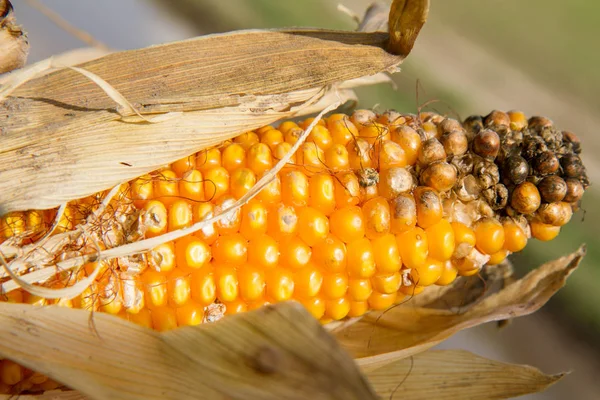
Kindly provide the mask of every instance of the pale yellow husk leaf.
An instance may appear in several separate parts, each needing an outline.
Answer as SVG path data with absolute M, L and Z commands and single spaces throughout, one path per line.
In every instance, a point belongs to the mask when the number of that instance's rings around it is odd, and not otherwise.
M 481 357 L 464 350 L 439 350 L 426 352 L 396 361 L 366 374 L 369 381 L 380 397 L 391 400 L 407 399 L 416 400 L 453 400 L 457 399 L 484 400 L 507 399 L 527 394 L 541 392 L 562 378 L 565 374 L 547 375 L 530 366 L 503 363 Z
M 28 305 L 0 303 L 0 354 L 69 386 L 92 399 L 299 399 L 377 399 L 350 357 L 300 304 L 284 303 L 230 317 L 215 323 L 177 329 L 162 334 L 133 324 L 108 314 L 96 313 L 90 318 L 89 312 L 52 306 L 39 309 Z
M 368 371 L 375 369 L 397 360 L 419 353 L 436 345 L 461 330 L 492 321 L 497 321 L 530 314 L 542 307 L 566 282 L 567 277 L 577 268 L 585 253 L 586 248 L 582 247 L 574 253 L 543 265 L 496 293 L 459 311 L 435 308 L 419 307 L 407 304 L 394 307 L 384 312 L 376 312 L 367 314 L 359 321 L 335 332 L 336 336 L 344 348 L 351 353 L 363 370 Z

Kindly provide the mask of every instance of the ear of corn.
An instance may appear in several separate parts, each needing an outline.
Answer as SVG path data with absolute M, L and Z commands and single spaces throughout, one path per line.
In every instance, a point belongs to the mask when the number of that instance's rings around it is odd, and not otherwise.
M 521 112 L 493 112 L 485 117 L 470 117 L 463 123 L 435 114 L 405 115 L 390 111 L 380 115 L 361 109 L 351 115 L 335 114 L 319 122 L 303 145 L 271 183 L 242 208 L 190 236 L 162 244 L 146 254 L 103 261 L 103 274 L 77 299 L 50 301 L 16 290 L 6 294 L 6 300 L 43 305 L 50 304 L 107 312 L 160 331 L 210 321 L 275 302 L 296 300 L 324 322 L 363 315 L 367 311 L 385 309 L 431 285 L 449 285 L 459 276 L 473 276 L 486 264 L 499 264 L 508 254 L 522 250 L 530 237 L 551 241 L 571 217 L 589 183 L 579 156 L 580 146 L 575 134 L 558 131 L 549 120 L 537 117 L 527 120 Z M 277 127 L 264 127 L 183 159 L 123 186 L 114 203 L 115 221 L 105 223 L 100 230 L 101 247 L 107 248 L 143 237 L 150 237 L 185 227 L 218 214 L 249 191 L 261 176 L 286 154 L 308 124 L 310 120 L 297 123 L 288 120 Z M 24 244 L 37 239 L 49 228 L 56 211 L 31 211 L 9 213 L 0 220 L 1 239 Z M 49 385 L 43 379 L 3 360 L 0 377 L 4 390 L 40 390 Z M 57 229 L 65 232 L 84 220 L 98 205 L 105 193 L 69 203 Z M 59 273 L 46 284 L 55 287 L 68 285 L 95 269 L 91 264 L 74 274 Z

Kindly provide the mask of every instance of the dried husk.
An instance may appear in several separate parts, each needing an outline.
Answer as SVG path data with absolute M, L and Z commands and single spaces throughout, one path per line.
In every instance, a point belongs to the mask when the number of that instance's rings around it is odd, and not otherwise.
M 296 303 L 284 303 L 224 319 L 216 323 L 184 328 L 164 333 L 155 332 L 107 314 L 97 313 L 90 317 L 89 312 L 51 306 L 40 309 L 25 305 L 0 303 L 0 354 L 66 384 L 92 399 L 341 399 L 377 399 L 367 382 L 349 356 L 309 313 Z
M 562 378 L 566 374 L 547 375 L 530 366 L 503 363 L 481 357 L 464 350 L 440 350 L 426 352 L 397 361 L 370 372 L 366 375 L 380 398 L 391 399 L 431 400 L 429 399 L 448 400 L 463 399 L 480 400 L 506 399 L 543 391 Z
M 269 31 L 244 31 L 208 36 L 136 50 L 113 53 L 77 66 L 104 81 L 130 103 L 140 115 L 181 113 L 154 124 L 141 119 L 124 119 L 134 114 L 125 110 L 110 97 L 105 90 L 80 72 L 66 68 L 27 82 L 0 95 L 0 132 L 0 178 L 4 189 L 0 194 L 0 215 L 16 210 L 51 208 L 114 186 L 241 133 L 290 116 L 313 104 L 339 83 L 383 72 L 394 72 L 413 46 L 392 46 L 395 40 L 406 42 L 405 30 L 413 32 L 416 25 L 425 23 L 427 7 L 391 8 L 390 25 L 401 34 L 354 32 L 308 29 Z M 388 46 L 404 51 L 393 54 L 385 50 Z M 407 3 L 428 4 L 428 0 L 412 0 Z

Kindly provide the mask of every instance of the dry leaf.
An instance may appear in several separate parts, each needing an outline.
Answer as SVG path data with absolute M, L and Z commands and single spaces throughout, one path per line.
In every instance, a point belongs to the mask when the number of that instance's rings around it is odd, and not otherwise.
M 574 253 L 543 265 L 497 293 L 490 296 L 461 313 L 440 309 L 432 309 L 423 307 L 397 306 L 387 311 L 367 314 L 363 319 L 335 333 L 341 343 L 357 360 L 364 370 L 371 370 L 396 360 L 416 354 L 434 346 L 459 331 L 487 322 L 501 320 L 529 314 L 537 310 L 548 301 L 551 296 L 564 286 L 567 278 L 579 264 L 585 253 L 586 248 L 582 247 Z
M 541 392 L 562 378 L 565 374 L 551 375 L 544 374 L 537 369 L 529 366 L 502 363 L 484 358 L 463 350 L 445 350 L 441 351 L 430 351 L 397 361 L 368 373 L 369 380 L 379 396 L 384 399 L 439 400 L 469 399 L 476 400 L 507 399 L 531 393 Z
M 387 49 L 394 54 L 404 55 L 408 55 L 412 49 L 419 33 L 426 21 L 428 15 L 430 4 L 430 0 L 399 0 L 392 3 L 390 12 L 389 21 L 390 41 Z
M 289 302 L 229 317 L 215 323 L 183 328 L 161 334 L 107 314 L 95 313 L 90 320 L 90 312 L 52 306 L 41 308 L 19 304 L 0 303 L 0 355 L 66 384 L 93 399 L 333 399 L 372 399 L 376 398 L 351 358 L 309 313 L 297 303 Z

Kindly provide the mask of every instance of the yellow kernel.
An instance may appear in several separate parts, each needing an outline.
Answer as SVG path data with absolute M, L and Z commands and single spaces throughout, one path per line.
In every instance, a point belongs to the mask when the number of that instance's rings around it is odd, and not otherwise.
M 214 276 L 212 267 L 205 267 L 193 272 L 190 279 L 190 286 L 192 299 L 206 307 L 211 304 L 216 300 L 217 284 Z
M 402 265 L 402 261 L 400 255 L 398 246 L 395 235 L 391 234 L 387 234 L 372 240 L 373 251 L 376 265 L 377 273 L 382 274 L 391 274 L 399 271 Z
M 309 190 L 309 184 L 308 177 L 303 172 L 296 170 L 292 170 L 283 173 L 281 178 L 282 192 L 282 200 L 284 204 L 300 207 L 306 206 L 308 202 Z
M 168 222 L 167 224 L 169 232 L 180 229 L 188 227 L 192 225 L 193 221 L 192 205 L 185 200 L 175 200 L 169 208 L 168 213 Z
M 190 275 L 189 273 L 178 268 L 176 268 L 168 274 L 167 279 L 168 302 L 172 306 L 179 307 L 186 303 L 189 299 L 191 294 Z
M 424 265 L 428 255 L 428 239 L 425 231 L 422 228 L 416 227 L 397 236 L 397 243 L 401 258 L 404 264 L 408 268 L 413 269 Z
M 352 300 L 359 302 L 363 302 L 367 301 L 373 290 L 371 279 L 367 278 L 365 279 L 350 279 L 348 285 L 348 293 Z
M 455 281 L 458 273 L 457 268 L 453 264 L 450 259 L 443 264 L 443 268 L 442 273 L 439 279 L 434 284 L 441 286 L 445 286 L 450 284 Z
M 549 241 L 557 237 L 560 232 L 560 227 L 546 224 L 536 221 L 531 221 L 530 225 L 532 237 L 533 237 L 541 241 Z
M 428 286 L 434 284 L 441 277 L 444 267 L 444 263 L 440 261 L 430 258 L 428 258 L 425 263 L 411 270 L 411 276 L 413 281 L 416 285 L 423 286 Z
M 200 304 L 196 303 L 193 301 L 189 301 L 181 307 L 176 309 L 176 317 L 178 326 L 193 326 L 201 324 L 203 320 L 204 316 L 204 307 Z
M 222 151 L 222 165 L 227 171 L 231 172 L 241 167 L 245 167 L 245 156 L 246 156 L 244 148 L 240 144 L 232 143 L 226 147 Z
M 174 308 L 166 307 L 161 307 L 151 311 L 152 325 L 153 329 L 159 331 L 159 332 L 171 330 L 177 328 L 177 316 Z
M 491 255 L 501 250 L 504 244 L 505 238 L 503 226 L 494 218 L 483 218 L 476 223 L 474 231 L 476 238 L 476 246 L 482 253 Z
M 522 250 L 526 247 L 528 239 L 524 231 L 514 222 L 510 221 L 506 221 L 503 225 L 505 236 L 504 248 L 511 252 L 518 252 Z
M 398 297 L 398 293 L 396 292 L 388 294 L 381 293 L 374 291 L 368 299 L 368 303 L 371 309 L 376 310 L 385 310 L 389 308 L 394 305 Z
M 400 273 L 396 271 L 396 273 L 388 275 L 377 275 L 372 277 L 371 280 L 374 290 L 380 293 L 384 293 L 389 294 L 397 292 L 402 282 Z
M 340 320 L 347 316 L 350 310 L 350 301 L 348 297 L 341 297 L 334 299 L 329 299 L 325 301 L 325 315 L 330 318 L 334 320 Z
M 376 267 L 373 250 L 371 243 L 367 238 L 361 238 L 349 243 L 347 249 L 347 265 L 348 273 L 351 278 L 368 278 L 374 275 L 376 271 Z
M 193 236 L 186 236 L 175 241 L 176 261 L 178 268 L 192 270 L 200 268 L 208 264 L 212 257 L 210 246 L 200 239 Z
M 442 219 L 440 222 L 431 226 L 425 230 L 428 240 L 429 256 L 438 260 L 443 261 L 450 259 L 455 249 L 455 241 L 454 232 L 450 223 L 446 219 Z
M 223 302 L 232 302 L 238 297 L 239 289 L 239 282 L 237 273 L 234 267 L 224 265 L 218 265 L 215 270 L 215 277 L 217 289 L 217 298 Z
M 275 268 L 267 271 L 266 274 L 266 290 L 268 296 L 277 302 L 280 302 L 288 300 L 292 298 L 294 291 L 294 277 L 292 272 L 286 269 L 280 268 Z

